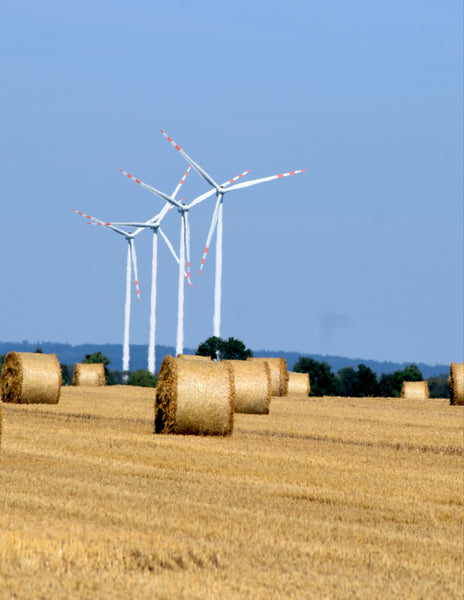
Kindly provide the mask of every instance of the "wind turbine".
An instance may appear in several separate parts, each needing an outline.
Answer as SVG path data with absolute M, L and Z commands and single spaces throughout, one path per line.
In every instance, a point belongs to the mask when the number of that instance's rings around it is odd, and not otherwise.
M 123 370 L 123 381 L 127 383 L 129 368 L 130 351 L 129 342 L 130 317 L 131 301 L 131 293 L 130 293 L 132 273 L 132 265 L 134 272 L 136 292 L 138 301 L 140 301 L 140 295 L 134 239 L 138 232 L 129 233 L 110 223 L 102 221 L 75 209 L 70 209 L 76 214 L 88 219 L 89 224 L 105 227 L 124 237 L 128 244 L 126 267 L 126 285 L 125 300 L 124 323 L 123 354 L 122 364 Z
M 156 319 L 157 281 L 158 234 L 159 232 L 178 264 L 180 262 L 170 241 L 160 227 L 161 222 L 173 205 L 167 201 L 160 213 L 148 221 L 141 223 L 136 222 L 112 223 L 118 227 L 137 227 L 133 235 L 136 235 L 145 228 L 151 229 L 153 234 L 152 257 L 152 273 L 151 290 L 150 313 L 150 322 L 148 352 L 148 370 L 154 374 L 156 366 L 156 359 L 155 355 L 156 347 L 155 341 Z M 178 184 L 173 193 L 171 198 L 175 199 L 179 191 L 190 171 L 191 167 L 189 166 L 186 172 Z M 121 170 L 118 170 L 132 179 L 133 177 Z
M 173 196 L 170 196 L 124 171 L 119 171 L 135 182 L 172 205 L 176 207 L 181 216 L 180 246 L 179 255 L 178 299 L 177 337 L 176 342 L 176 355 L 183 354 L 184 322 L 184 276 L 191 287 L 190 276 L 190 231 L 188 215 L 191 208 L 214 194 L 216 190 L 212 190 L 201 195 L 188 204 L 182 202 L 178 202 Z M 221 184 L 222 189 L 247 174 L 249 170 Z M 185 275 L 185 263 L 187 263 L 187 269 Z M 137 224 L 137 226 L 142 226 L 142 224 Z
M 221 312 L 222 288 L 222 260 L 223 238 L 223 198 L 226 193 L 236 190 L 256 185 L 262 183 L 304 172 L 306 169 L 289 172 L 258 179 L 242 182 L 226 188 L 224 184 L 220 185 L 201 167 L 187 155 L 178 144 L 163 131 L 159 129 L 162 134 L 180 153 L 193 167 L 198 173 L 213 189 L 209 194 L 216 194 L 217 198 L 201 264 L 200 273 L 202 272 L 212 236 L 216 229 L 216 259 L 215 282 L 213 326 L 213 335 L 220 338 Z

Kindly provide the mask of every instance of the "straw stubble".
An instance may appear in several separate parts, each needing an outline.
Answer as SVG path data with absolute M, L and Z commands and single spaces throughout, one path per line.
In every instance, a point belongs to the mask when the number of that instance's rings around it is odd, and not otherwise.
M 40 403 L 55 404 L 59 401 L 62 379 L 60 364 L 55 354 L 9 352 L 5 358 L 0 383 L 3 402 L 18 403 Z
M 168 355 L 161 365 L 156 392 L 154 428 L 156 433 L 167 433 L 209 435 L 228 435 L 232 433 L 235 392 L 232 367 L 224 362 L 206 361 L 194 361 L 174 358 Z

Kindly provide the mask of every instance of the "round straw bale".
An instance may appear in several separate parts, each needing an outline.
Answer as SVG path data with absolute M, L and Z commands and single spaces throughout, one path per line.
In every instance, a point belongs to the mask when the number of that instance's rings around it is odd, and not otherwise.
M 209 356 L 194 355 L 182 354 L 178 354 L 177 358 L 183 359 L 194 360 L 203 360 L 211 361 L 211 357 Z
M 90 364 L 82 363 L 76 363 L 75 365 L 72 382 L 72 386 L 105 386 L 105 372 L 103 363 L 94 363 Z
M 156 392 L 155 409 L 155 433 L 167 433 L 213 435 L 230 435 L 233 428 L 234 399 L 235 395 L 233 375 L 231 366 L 224 362 L 183 360 L 167 356 L 161 364 Z
M 411 399 L 415 399 L 420 400 L 429 398 L 429 390 L 427 381 L 404 381 L 403 383 L 401 395 L 402 398 Z
M 271 400 L 271 376 L 269 364 L 263 361 L 258 361 L 252 362 L 241 360 L 228 360 L 224 362 L 231 366 L 234 378 L 235 396 L 234 411 L 237 413 L 260 414 L 268 414 Z
M 286 396 L 288 387 L 288 375 L 286 359 L 282 357 L 257 357 L 255 358 L 249 357 L 247 361 L 265 361 L 269 364 L 271 375 L 271 392 L 273 396 Z
M 310 384 L 309 373 L 288 372 L 288 385 L 287 396 L 295 396 L 306 397 L 310 395 Z
M 62 378 L 60 364 L 55 354 L 9 352 L 6 357 L 3 367 L 0 382 L 2 398 L 3 402 L 22 403 L 43 403 L 54 404 L 58 403 L 61 389 Z
M 450 368 L 449 384 L 450 392 L 450 405 L 464 405 L 464 363 L 451 363 Z

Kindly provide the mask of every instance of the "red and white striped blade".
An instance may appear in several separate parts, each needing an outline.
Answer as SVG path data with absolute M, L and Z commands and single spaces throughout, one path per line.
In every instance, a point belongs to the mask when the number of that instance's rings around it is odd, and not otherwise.
M 189 286 L 192 287 L 190 277 L 190 231 L 188 217 L 188 212 L 183 212 L 182 217 L 184 220 L 184 231 L 185 247 L 186 257 L 187 271 L 186 278 Z
M 219 207 L 221 200 L 219 196 L 216 202 L 215 207 L 208 234 L 204 252 L 201 263 L 199 273 L 201 275 L 209 249 L 212 237 L 218 221 Z
M 218 190 L 218 185 L 210 175 L 201 167 L 194 161 L 191 158 L 179 145 L 162 130 L 160 128 L 160 131 L 165 138 L 171 143 L 175 149 L 179 151 L 182 156 L 189 162 L 202 178 L 213 187 Z
M 139 179 L 128 173 L 120 169 L 118 171 L 125 175 L 133 181 L 137 183 L 154 194 L 158 196 L 173 205 L 178 207 L 181 205 L 175 199 L 168 195 L 145 183 Z
M 132 238 L 129 242 L 131 253 L 131 258 L 134 272 L 135 284 L 137 296 L 137 299 L 140 303 L 140 292 L 138 276 L 137 263 L 135 248 L 135 245 Z
M 227 192 L 237 189 L 241 189 L 252 186 L 258 184 L 286 177 L 307 171 L 303 169 L 272 176 L 254 180 L 242 182 L 235 185 L 229 188 L 227 188 Z
M 176 187 L 172 195 L 172 198 L 176 198 L 177 194 L 184 183 L 192 167 L 190 164 L 186 172 Z
M 197 204 L 205 200 L 216 193 L 216 190 L 211 190 L 203 194 L 194 199 L 188 206 L 188 208 L 191 208 Z M 220 188 L 226 188 L 229 184 L 234 182 L 244 176 L 250 172 L 250 170 L 248 170 L 221 184 Z

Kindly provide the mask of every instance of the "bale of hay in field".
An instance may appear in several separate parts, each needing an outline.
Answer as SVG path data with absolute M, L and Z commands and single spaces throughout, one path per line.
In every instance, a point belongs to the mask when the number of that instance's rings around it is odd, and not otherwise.
M 264 361 L 256 361 L 252 362 L 241 360 L 226 360 L 225 362 L 231 366 L 234 379 L 235 394 L 234 411 L 237 413 L 260 414 L 268 414 L 271 400 L 271 374 L 269 364 Z
M 411 399 L 415 399 L 420 400 L 429 398 L 429 390 L 427 381 L 404 381 L 403 383 L 401 395 L 402 398 Z
M 75 365 L 72 382 L 72 386 L 105 386 L 105 372 L 103 363 L 94 363 L 90 364 L 82 363 L 76 363 Z
M 249 357 L 247 361 L 265 361 L 269 364 L 271 375 L 271 394 L 274 396 L 286 396 L 288 387 L 288 375 L 286 359 L 282 357 L 257 357 L 255 358 Z
M 305 373 L 289 372 L 287 396 L 296 396 L 305 397 L 309 396 L 311 390 L 310 387 L 310 383 L 309 374 Z
M 55 354 L 10 352 L 5 358 L 0 381 L 1 393 L 3 402 L 20 403 L 43 403 L 54 404 L 58 403 L 62 382 L 61 367 Z
M 154 427 L 155 433 L 167 433 L 209 435 L 230 435 L 233 428 L 234 400 L 235 394 L 233 375 L 231 366 L 225 362 L 185 360 L 167 356 L 161 364 L 155 398 L 155 412 Z
M 177 358 L 183 359 L 205 361 L 203 360 L 211 361 L 211 357 L 209 356 L 194 355 L 182 354 L 178 354 Z
M 450 405 L 464 405 L 464 363 L 451 363 L 450 368 L 449 384 L 450 394 Z

